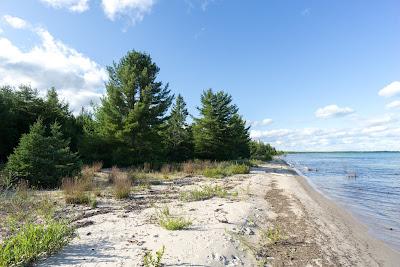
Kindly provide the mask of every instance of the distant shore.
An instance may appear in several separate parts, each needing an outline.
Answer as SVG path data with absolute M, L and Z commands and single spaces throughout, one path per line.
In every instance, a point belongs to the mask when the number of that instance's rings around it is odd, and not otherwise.
M 165 245 L 165 253 L 162 262 L 168 266 L 258 266 L 262 264 L 270 266 L 399 266 L 400 254 L 368 234 L 367 229 L 343 209 L 313 189 L 303 177 L 299 175 L 281 160 L 263 164 L 259 167 L 253 168 L 250 174 L 236 175 L 222 179 L 213 179 L 202 177 L 186 177 L 152 186 L 129 199 L 121 202 L 106 198 L 100 199 L 96 211 L 86 211 L 81 220 L 77 221 L 79 238 L 75 239 L 59 253 L 40 263 L 39 266 L 141 266 L 145 251 L 156 251 Z M 192 224 L 188 229 L 180 231 L 169 231 L 159 226 L 154 217 L 158 209 L 167 206 L 172 214 L 190 219 Z M 217 186 L 227 192 L 215 197 L 198 201 L 185 201 L 179 197 L 182 193 L 205 186 Z

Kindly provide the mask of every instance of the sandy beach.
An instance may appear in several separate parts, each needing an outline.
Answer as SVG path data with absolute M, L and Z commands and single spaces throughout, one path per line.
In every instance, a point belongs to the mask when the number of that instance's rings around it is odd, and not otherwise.
M 275 161 L 252 169 L 251 174 L 234 176 L 221 179 L 211 179 L 203 177 L 187 177 L 162 183 L 132 194 L 130 200 L 118 201 L 111 198 L 100 198 L 97 209 L 82 209 L 74 223 L 77 227 L 77 236 L 60 252 L 40 262 L 38 266 L 143 266 L 143 258 L 147 250 L 153 253 L 165 245 L 165 253 L 161 262 L 168 266 L 400 266 L 400 254 L 382 242 L 371 237 L 368 233 L 368 229 L 357 221 L 348 213 L 313 189 L 304 178 L 298 175 L 282 161 Z M 229 192 L 229 196 L 189 202 L 183 201 L 179 198 L 181 193 L 205 185 L 219 185 Z M 157 212 L 164 207 L 169 207 L 171 214 L 192 220 L 192 224 L 187 230 L 169 231 L 161 228 L 157 222 Z

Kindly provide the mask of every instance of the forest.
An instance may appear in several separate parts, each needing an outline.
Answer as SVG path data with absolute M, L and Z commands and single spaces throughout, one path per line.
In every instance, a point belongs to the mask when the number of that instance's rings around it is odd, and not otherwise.
M 223 91 L 204 90 L 200 97 L 199 116 L 194 117 L 188 113 L 185 101 L 182 95 L 174 95 L 167 84 L 156 79 L 160 70 L 149 54 L 133 50 L 107 68 L 109 78 L 105 86 L 106 91 L 99 104 L 92 106 L 91 110 L 82 108 L 79 114 L 74 115 L 67 102 L 59 99 L 56 88 L 50 88 L 44 97 L 40 96 L 38 90 L 24 84 L 16 88 L 7 85 L 0 88 L 0 162 L 1 173 L 0 186 L 4 187 L 13 185 L 22 180 L 28 181 L 30 185 L 42 188 L 59 187 L 62 177 L 72 177 L 78 174 L 85 163 L 101 162 L 106 167 L 117 166 L 121 167 L 142 165 L 148 162 L 156 168 L 164 163 L 183 162 L 193 160 L 228 161 L 235 160 L 242 161 L 250 159 L 269 160 L 278 153 L 273 147 L 260 141 L 251 141 L 249 133 L 249 129 L 231 95 Z

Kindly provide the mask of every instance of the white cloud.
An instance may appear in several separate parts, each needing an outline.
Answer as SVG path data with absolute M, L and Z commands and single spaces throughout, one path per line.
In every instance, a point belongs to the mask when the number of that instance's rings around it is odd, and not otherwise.
M 315 116 L 318 118 L 324 118 L 341 117 L 354 113 L 353 109 L 352 109 L 348 107 L 339 107 L 336 105 L 329 105 L 322 108 L 320 108 L 315 112 Z
M 398 81 L 394 81 L 385 87 L 380 90 L 378 94 L 381 96 L 388 97 L 390 97 L 396 95 L 400 93 L 400 82 Z
M 27 28 L 29 25 L 26 21 L 18 17 L 13 16 L 9 15 L 4 15 L 3 18 L 4 21 L 10 26 L 14 28 L 19 29 Z
M 400 108 L 400 101 L 398 100 L 394 100 L 396 101 L 393 101 L 386 105 L 386 108 L 390 109 L 395 108 Z
M 17 86 L 21 84 L 29 84 L 44 94 L 46 90 L 53 86 L 57 89 L 61 97 L 68 101 L 74 111 L 79 111 L 82 106 L 86 106 L 92 100 L 97 103 L 104 89 L 104 83 L 107 78 L 106 70 L 89 58 L 74 49 L 55 39 L 49 32 L 42 28 L 32 28 L 31 31 L 35 33 L 40 39 L 40 43 L 36 45 L 26 52 L 22 50 L 6 38 L 0 36 L 0 85 L 8 85 Z
M 371 133 L 382 132 L 388 129 L 388 127 L 383 125 L 375 125 L 377 126 L 373 126 L 362 129 L 362 133 Z
M 39 0 L 46 4 L 54 8 L 60 9 L 62 8 L 66 8 L 71 11 L 74 12 L 81 13 L 89 9 L 89 0 Z
M 149 13 L 155 3 L 155 0 L 102 0 L 102 6 L 104 11 L 106 15 L 110 20 L 114 20 L 118 17 L 125 16 L 130 18 L 132 23 L 134 23 L 142 21 L 145 15 Z
M 250 125 L 254 127 L 261 126 L 266 126 L 272 124 L 273 120 L 269 118 L 265 118 L 267 119 L 264 119 L 260 121 L 252 121 L 251 120 Z
M 374 118 L 367 120 L 367 127 L 376 126 L 389 125 L 393 123 L 398 121 L 398 119 L 391 115 L 387 114 L 382 117 L 378 118 Z
M 0 29 L 0 34 L 4 33 L 3 32 L 3 29 L 1 27 Z

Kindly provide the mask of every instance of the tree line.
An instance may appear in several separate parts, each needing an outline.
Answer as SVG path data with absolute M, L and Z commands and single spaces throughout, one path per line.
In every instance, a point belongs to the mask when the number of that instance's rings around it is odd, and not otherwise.
M 45 187 L 58 186 L 61 177 L 72 176 L 78 172 L 82 164 L 101 161 L 107 166 L 129 166 L 152 162 L 180 162 L 196 158 L 221 161 L 254 158 L 266 160 L 276 153 L 275 149 L 260 142 L 251 141 L 246 123 L 240 114 L 230 95 L 222 91 L 205 90 L 201 96 L 201 104 L 198 108 L 200 116 L 193 119 L 192 123 L 188 122 L 189 113 L 182 95 L 173 96 L 168 85 L 157 80 L 159 69 L 148 54 L 135 51 L 130 51 L 116 63 L 107 68 L 109 79 L 106 84 L 106 92 L 99 103 L 90 110 L 83 110 L 75 117 L 67 104 L 60 100 L 55 89 L 51 88 L 45 97 L 40 97 L 38 91 L 24 85 L 17 88 L 6 86 L 0 88 L 0 163 L 6 164 L 3 172 L 10 181 L 25 179 L 34 185 Z

